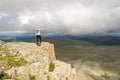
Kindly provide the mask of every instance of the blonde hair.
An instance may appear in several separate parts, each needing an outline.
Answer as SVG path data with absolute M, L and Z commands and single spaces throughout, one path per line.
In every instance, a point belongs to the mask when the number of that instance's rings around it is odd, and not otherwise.
M 40 30 L 40 26 L 37 25 L 35 29 L 38 30 Z

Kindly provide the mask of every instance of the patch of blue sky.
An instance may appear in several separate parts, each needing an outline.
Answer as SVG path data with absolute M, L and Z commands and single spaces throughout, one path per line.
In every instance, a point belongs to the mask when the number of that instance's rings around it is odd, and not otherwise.
M 2 16 L 2 20 L 6 22 L 7 23 L 9 24 L 7 25 L 12 25 L 13 23 L 12 18 L 8 16 Z

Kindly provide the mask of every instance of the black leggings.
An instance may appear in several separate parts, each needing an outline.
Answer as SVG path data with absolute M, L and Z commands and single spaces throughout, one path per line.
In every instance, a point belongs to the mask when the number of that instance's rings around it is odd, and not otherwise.
M 36 36 L 37 42 L 38 44 L 40 42 L 41 44 L 41 36 L 39 35 Z

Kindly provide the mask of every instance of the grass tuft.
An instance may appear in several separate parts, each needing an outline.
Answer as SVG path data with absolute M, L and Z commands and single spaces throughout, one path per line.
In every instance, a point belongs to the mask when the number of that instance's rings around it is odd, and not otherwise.
M 110 79 L 110 75 L 106 73 L 101 74 L 101 77 L 107 80 L 108 79 Z
M 31 80 L 35 80 L 35 76 L 30 74 L 29 75 L 29 79 Z
M 50 62 L 49 65 L 49 72 L 53 72 L 55 68 L 55 64 L 52 62 Z

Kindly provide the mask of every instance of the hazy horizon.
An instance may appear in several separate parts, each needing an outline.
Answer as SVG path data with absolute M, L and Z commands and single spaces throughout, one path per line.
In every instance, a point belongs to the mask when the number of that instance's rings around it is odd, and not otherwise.
M 96 34 L 98 33 L 94 34 L 77 34 L 79 35 L 71 34 L 64 34 L 60 33 L 62 34 L 58 33 L 41 33 L 41 36 L 59 36 L 57 37 L 62 36 L 74 36 L 78 37 L 83 36 L 89 36 L 87 37 L 92 36 L 99 36 L 97 37 L 102 36 L 113 36 L 120 37 L 120 33 L 118 32 L 116 33 L 104 33 L 98 34 L 100 33 Z M 32 35 L 36 36 L 36 34 L 34 33 L 21 33 L 15 32 L 11 33 L 13 32 L 10 32 L 6 33 L 0 33 L 0 36 L 21 36 L 22 35 L 28 37 L 26 35 L 32 36 Z

